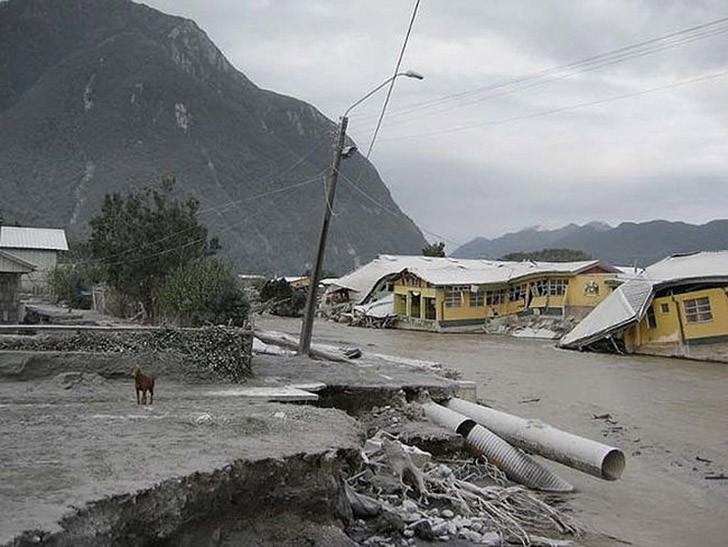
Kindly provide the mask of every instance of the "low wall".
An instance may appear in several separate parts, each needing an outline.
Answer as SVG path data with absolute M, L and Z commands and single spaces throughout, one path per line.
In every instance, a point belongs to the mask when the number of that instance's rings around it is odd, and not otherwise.
M 140 327 L 68 327 L 64 326 L 24 327 L 14 326 L 13 331 L 25 334 L 0 336 L 0 351 L 64 354 L 86 353 L 119 356 L 144 356 L 153 359 L 155 355 L 172 355 L 177 358 L 182 369 L 195 370 L 234 382 L 243 382 L 251 373 L 252 345 L 253 337 L 252 330 L 228 327 L 207 327 L 196 329 Z

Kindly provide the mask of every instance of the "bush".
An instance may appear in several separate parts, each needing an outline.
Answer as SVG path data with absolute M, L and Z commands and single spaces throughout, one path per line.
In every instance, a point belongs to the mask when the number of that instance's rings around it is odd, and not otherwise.
M 281 316 L 296 317 L 300 316 L 305 305 L 308 291 L 300 289 L 295 291 L 284 278 L 275 278 L 266 282 L 260 292 L 260 300 L 269 306 L 270 313 Z
M 92 300 L 91 293 L 93 286 L 99 279 L 99 273 L 92 268 L 77 264 L 60 264 L 48 272 L 48 285 L 51 293 L 57 302 L 64 302 L 72 308 L 83 309 L 90 309 L 92 306 Z
M 222 325 L 243 326 L 248 317 L 249 304 L 231 269 L 217 260 L 211 258 L 190 265 L 177 271 L 168 277 L 159 294 L 159 302 L 163 316 L 177 325 L 196 327 L 206 325 Z

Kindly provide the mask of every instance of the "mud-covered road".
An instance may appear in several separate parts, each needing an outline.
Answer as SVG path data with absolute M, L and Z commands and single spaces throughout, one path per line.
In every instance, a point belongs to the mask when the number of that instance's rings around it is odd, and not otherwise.
M 359 344 L 363 349 L 437 361 L 462 372 L 464 378 L 478 382 L 478 397 L 497 408 L 527 417 L 536 417 L 563 429 L 622 447 L 627 455 L 627 468 L 622 480 L 611 484 L 554 464 L 559 473 L 578 487 L 573 503 L 579 519 L 591 529 L 613 537 L 597 545 L 680 546 L 684 545 L 725 546 L 728 542 L 728 480 L 711 480 L 704 478 L 728 472 L 728 365 L 661 358 L 605 355 L 556 350 L 551 342 L 482 335 L 441 334 L 353 328 L 326 322 L 317 322 L 314 333 L 317 342 Z M 297 319 L 258 318 L 257 327 L 298 334 L 300 323 Z M 594 419 L 594 415 L 611 414 L 610 421 Z

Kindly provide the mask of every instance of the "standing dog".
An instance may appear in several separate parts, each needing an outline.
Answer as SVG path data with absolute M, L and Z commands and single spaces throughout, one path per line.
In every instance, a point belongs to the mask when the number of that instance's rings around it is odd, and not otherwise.
M 147 392 L 149 392 L 149 404 L 153 404 L 153 398 L 155 379 L 154 377 L 144 375 L 139 367 L 134 367 L 132 370 L 132 375 L 135 380 L 135 390 L 136 392 L 137 404 L 147 404 Z

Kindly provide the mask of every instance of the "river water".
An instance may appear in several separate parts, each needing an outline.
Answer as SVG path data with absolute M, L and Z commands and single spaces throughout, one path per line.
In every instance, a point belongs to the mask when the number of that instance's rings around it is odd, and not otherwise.
M 578 490 L 570 504 L 576 516 L 588 529 L 605 535 L 588 541 L 587 545 L 689 546 L 728 546 L 728 480 L 709 480 L 704 477 L 728 473 L 728 365 L 675 359 L 594 354 L 555 349 L 552 342 L 473 334 L 444 334 L 391 330 L 359 329 L 321 321 L 314 326 L 315 341 L 356 345 L 366 350 L 436 361 L 462 372 L 463 378 L 477 382 L 478 397 L 493 407 L 525 417 L 538 418 L 560 428 L 623 448 L 627 457 L 627 467 L 620 482 L 604 482 L 554 463 L 554 468 Z M 281 318 L 261 318 L 257 326 L 298 335 L 301 321 Z M 607 413 L 613 423 L 593 418 Z

